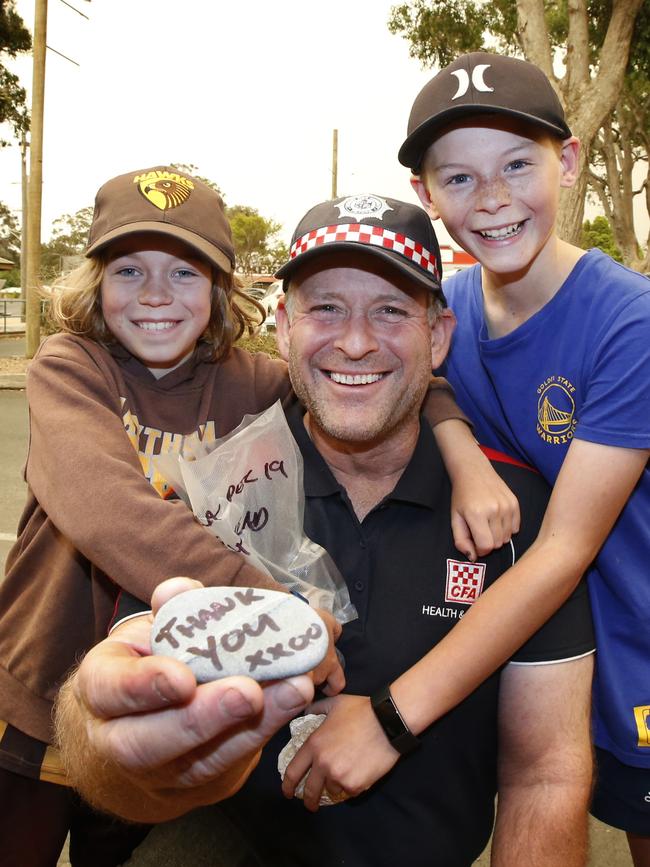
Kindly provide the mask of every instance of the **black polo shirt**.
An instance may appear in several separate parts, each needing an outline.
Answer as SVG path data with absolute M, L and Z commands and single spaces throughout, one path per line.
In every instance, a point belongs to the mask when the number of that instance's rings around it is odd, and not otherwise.
M 367 695 L 398 676 L 428 652 L 469 609 L 472 600 L 512 565 L 537 535 L 548 498 L 548 488 L 537 472 L 494 459 L 493 466 L 519 497 L 523 524 L 515 542 L 470 565 L 454 547 L 450 524 L 450 483 L 430 429 L 424 422 L 413 457 L 391 495 L 359 522 L 346 494 L 312 444 L 297 410 L 288 414 L 289 424 L 304 456 L 305 532 L 329 551 L 348 584 L 359 619 L 345 625 L 338 646 L 346 658 L 346 692 Z M 496 776 L 498 677 L 496 673 L 459 706 L 421 734 L 422 747 L 402 760 L 364 796 L 310 814 L 299 800 L 287 801 L 281 794 L 276 755 L 289 739 L 288 728 L 277 735 L 264 750 L 260 764 L 240 793 L 220 806 L 242 829 L 264 865 L 319 867 L 394 867 L 400 863 L 415 867 L 467 867 L 484 849 L 492 829 Z M 587 592 L 582 584 L 562 610 L 519 651 L 515 660 L 528 663 L 572 658 L 594 649 Z
M 477 596 L 511 566 L 537 536 L 550 491 L 540 475 L 503 457 L 493 456 L 492 465 L 519 498 L 522 527 L 514 541 L 472 565 L 454 547 L 450 523 L 451 486 L 430 428 L 423 422 L 413 457 L 392 493 L 359 522 L 347 496 L 308 437 L 299 406 L 286 415 L 304 459 L 305 533 L 329 551 L 346 581 L 360 618 L 345 625 L 338 646 L 346 659 L 346 693 L 368 695 L 400 675 L 430 650 L 461 619 Z M 468 867 L 486 846 L 492 829 L 496 786 L 498 676 L 497 672 L 457 707 L 421 734 L 421 749 L 399 760 L 395 767 L 365 795 L 309 814 L 300 800 L 287 801 L 281 794 L 276 756 L 289 739 L 288 728 L 279 732 L 263 751 L 261 762 L 239 794 L 218 806 L 240 827 L 265 867 L 396 867 Z M 520 664 L 568 659 L 592 651 L 594 644 L 586 587 L 581 585 L 566 604 L 513 658 Z M 135 610 L 123 601 L 120 614 Z

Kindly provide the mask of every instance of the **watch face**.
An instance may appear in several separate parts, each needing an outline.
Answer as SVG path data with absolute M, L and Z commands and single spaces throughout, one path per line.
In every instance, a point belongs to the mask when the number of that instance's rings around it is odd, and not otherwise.
M 399 716 L 390 698 L 386 698 L 376 708 L 383 728 L 389 739 L 391 740 L 408 731 Z
M 382 728 L 392 746 L 403 755 L 411 752 L 420 745 L 419 739 L 414 736 L 402 719 L 397 708 L 392 699 L 389 688 L 385 687 L 371 697 L 371 705 Z

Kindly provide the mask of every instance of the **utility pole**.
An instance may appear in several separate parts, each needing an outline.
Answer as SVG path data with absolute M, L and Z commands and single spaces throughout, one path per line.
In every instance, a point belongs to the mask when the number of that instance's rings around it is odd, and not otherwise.
M 338 162 L 338 129 L 333 129 L 332 152 L 332 179 L 331 198 L 334 199 L 337 197 L 337 184 Z
M 26 253 L 26 358 L 32 358 L 38 349 L 40 342 L 40 300 L 39 293 L 40 279 L 42 179 L 44 98 L 47 19 L 47 0 L 35 0 L 35 12 L 33 42 L 33 70 L 31 120 L 30 165 L 28 195 Z
M 27 154 L 27 147 L 26 134 L 23 130 L 21 137 L 21 183 L 22 205 L 21 228 L 21 262 L 20 266 L 21 276 L 21 298 L 24 303 L 26 301 L 27 293 L 26 289 L 27 283 L 26 277 L 27 263 L 27 229 L 28 195 Z M 25 322 L 25 305 L 23 305 L 21 318 Z

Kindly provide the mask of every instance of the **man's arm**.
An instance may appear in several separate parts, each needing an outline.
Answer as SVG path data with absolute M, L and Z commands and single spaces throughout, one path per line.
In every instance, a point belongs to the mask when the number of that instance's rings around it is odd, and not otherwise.
M 587 853 L 587 810 L 591 792 L 592 758 L 590 739 L 590 699 L 593 655 L 575 661 L 537 666 L 508 665 L 501 676 L 499 699 L 499 732 L 497 820 L 493 837 L 491 865 L 495 867 L 584 867 Z
M 86 656 L 78 670 L 61 689 L 56 710 L 57 740 L 70 781 L 91 804 L 121 817 L 142 822 L 161 822 L 232 795 L 240 788 L 258 761 L 260 749 L 272 735 L 303 709 L 313 696 L 312 680 L 306 675 L 262 686 L 247 677 L 231 677 L 198 686 L 190 669 L 174 659 L 150 655 L 151 614 L 125 622 Z M 197 582 L 173 578 L 154 593 L 154 611 L 174 594 L 197 587 Z

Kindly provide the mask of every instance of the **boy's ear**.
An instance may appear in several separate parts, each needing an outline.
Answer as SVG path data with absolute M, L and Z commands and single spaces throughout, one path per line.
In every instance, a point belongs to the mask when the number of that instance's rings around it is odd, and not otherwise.
M 419 175 L 412 175 L 410 181 L 412 187 L 416 193 L 420 201 L 432 220 L 438 219 L 439 215 L 434 203 L 426 186 L 426 184 Z
M 573 136 L 562 142 L 561 146 L 560 159 L 562 175 L 561 174 L 560 186 L 567 188 L 572 187 L 575 183 L 579 173 L 580 140 Z
M 285 298 L 280 298 L 275 314 L 276 328 L 276 340 L 280 356 L 284 361 L 288 361 L 289 355 L 289 322 L 285 306 Z

